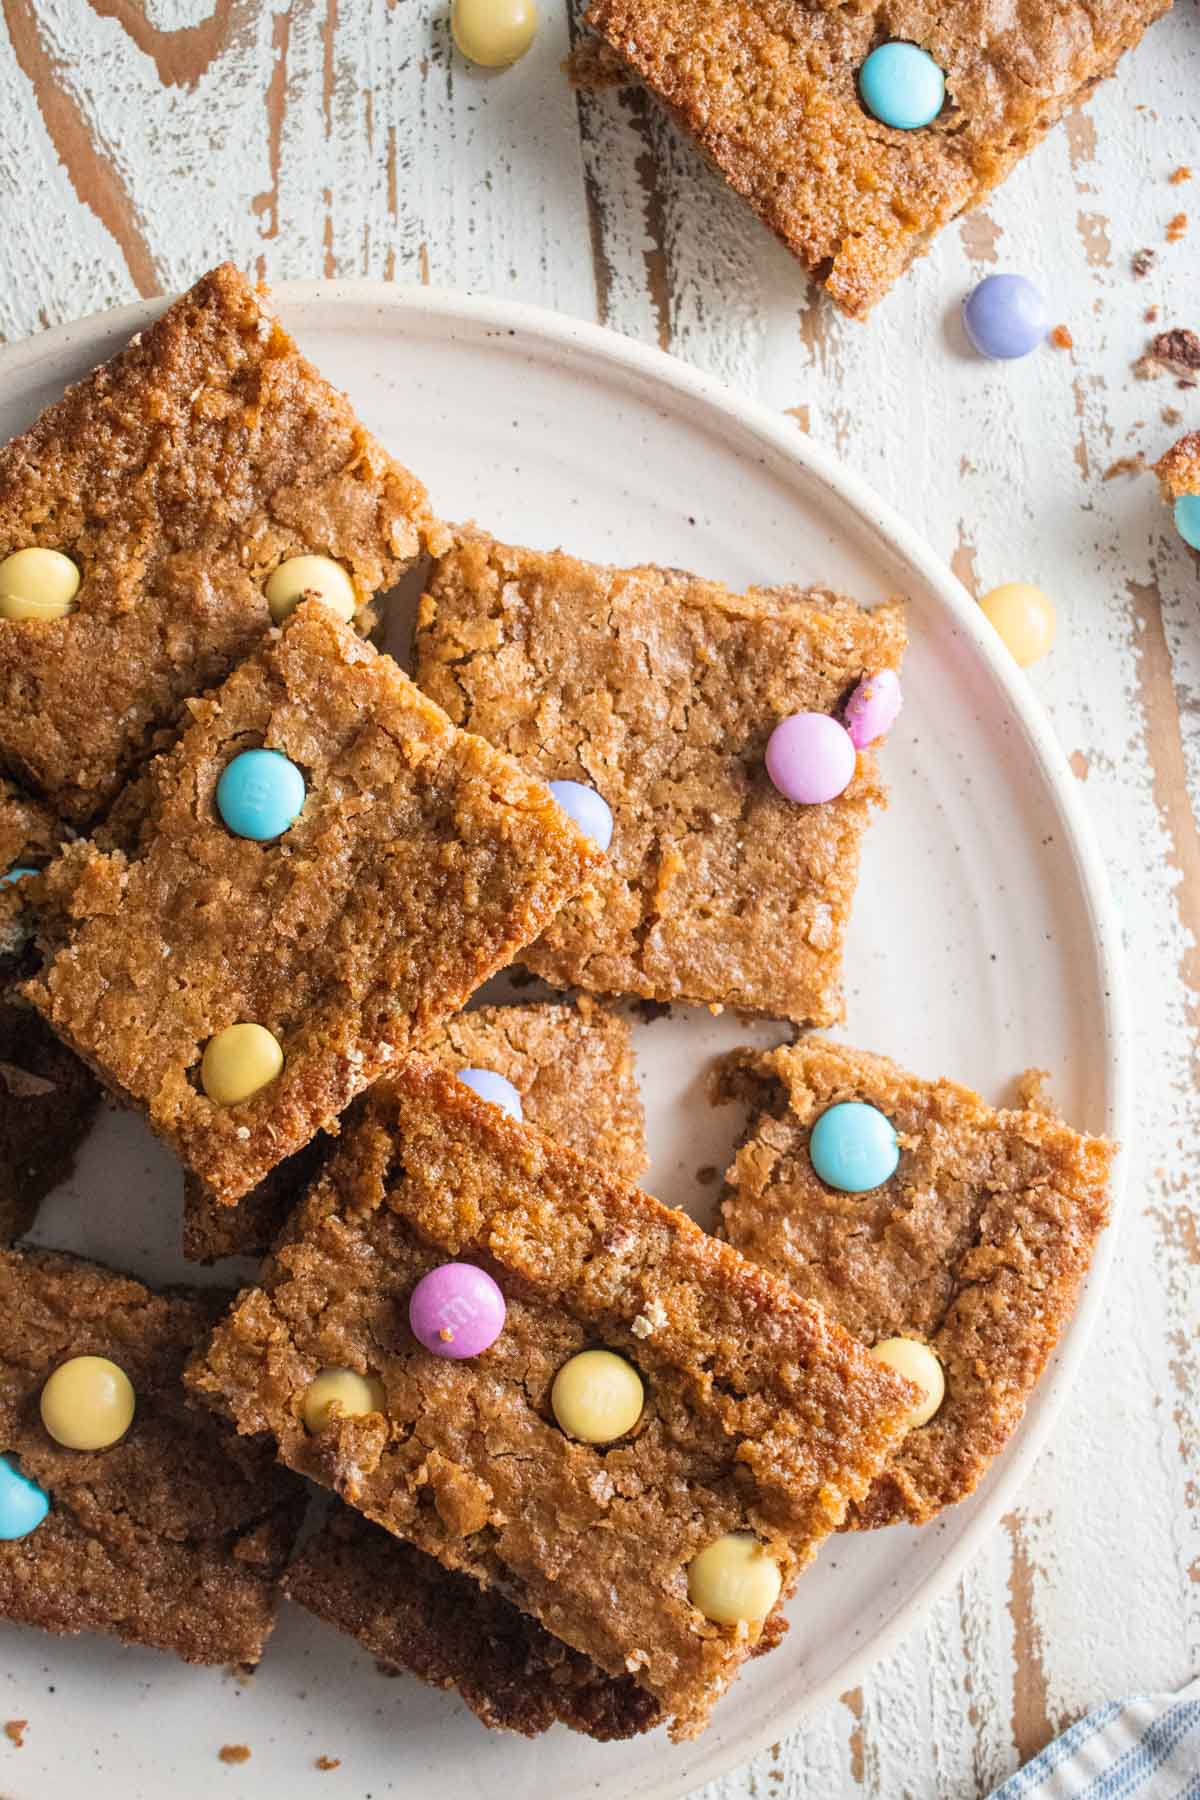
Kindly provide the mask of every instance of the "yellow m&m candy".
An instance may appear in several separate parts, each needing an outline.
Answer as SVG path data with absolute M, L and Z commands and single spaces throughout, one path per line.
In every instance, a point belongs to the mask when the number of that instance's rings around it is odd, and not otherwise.
M 58 551 L 32 546 L 13 553 L 0 561 L 0 619 L 49 621 L 63 617 L 74 610 L 75 598 L 81 583 L 80 571 L 71 558 Z
M 263 1026 L 248 1022 L 233 1025 L 217 1033 L 208 1043 L 202 1057 L 200 1073 L 201 1084 L 206 1095 L 218 1105 L 228 1107 L 244 1102 L 275 1080 L 283 1068 L 284 1061 L 282 1049 L 273 1034 Z
M 1014 582 L 1001 585 L 983 596 L 980 606 L 1020 666 L 1026 668 L 1049 652 L 1054 642 L 1056 627 L 1055 609 L 1052 601 L 1042 590 L 1028 583 Z
M 572 1357 L 558 1372 L 551 1391 L 551 1405 L 560 1427 L 569 1436 L 586 1443 L 609 1443 L 631 1431 L 640 1417 L 645 1400 L 641 1377 L 629 1362 L 609 1350 L 589 1350 Z
M 85 1354 L 62 1363 L 47 1380 L 40 1397 L 41 1419 L 48 1433 L 59 1445 L 76 1450 L 91 1451 L 106 1449 L 120 1441 L 132 1423 L 136 1402 L 133 1388 L 122 1368 L 105 1358 Z
M 275 623 L 281 623 L 303 599 L 315 599 L 326 605 L 345 621 L 353 619 L 358 606 L 357 596 L 351 578 L 343 566 L 330 558 L 319 555 L 300 555 L 286 560 L 276 568 L 266 583 L 265 592 L 271 617 Z
M 385 1410 L 386 1398 L 382 1384 L 375 1378 L 361 1375 L 349 1369 L 332 1367 L 321 1371 L 306 1390 L 302 1408 L 304 1423 L 309 1432 L 317 1434 L 329 1428 L 337 1416 L 358 1417 Z
M 945 1394 L 945 1378 L 941 1363 L 929 1346 L 918 1340 L 902 1337 L 893 1337 L 876 1344 L 871 1351 L 872 1356 L 923 1390 L 926 1399 L 913 1408 L 907 1419 L 907 1428 L 911 1430 L 928 1422 L 940 1408 Z
M 749 1533 L 727 1533 L 710 1544 L 694 1558 L 688 1569 L 688 1592 L 691 1603 L 709 1619 L 720 1624 L 759 1623 L 767 1617 L 779 1598 L 782 1580 L 778 1566 L 757 1538 Z
M 537 14 L 535 0 L 454 0 L 451 15 L 452 34 L 459 49 L 470 61 L 484 67 L 500 67 L 512 64 L 525 54 L 531 45 L 537 29 Z

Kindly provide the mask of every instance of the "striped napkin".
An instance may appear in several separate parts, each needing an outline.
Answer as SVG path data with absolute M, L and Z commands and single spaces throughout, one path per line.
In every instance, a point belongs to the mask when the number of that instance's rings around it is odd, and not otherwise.
M 993 1792 L 992 1800 L 1136 1800 L 1200 1800 L 1200 1677 L 1176 1694 L 1139 1696 L 1106 1703 L 1078 1721 L 1022 1769 Z

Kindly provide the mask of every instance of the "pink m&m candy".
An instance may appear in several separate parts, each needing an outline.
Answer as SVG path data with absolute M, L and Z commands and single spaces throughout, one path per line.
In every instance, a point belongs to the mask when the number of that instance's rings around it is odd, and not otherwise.
M 866 748 L 884 736 L 892 727 L 902 708 L 902 694 L 898 675 L 892 670 L 886 669 L 866 677 L 857 685 L 845 707 L 845 726 L 856 749 Z
M 409 1322 L 415 1338 L 432 1354 L 454 1360 L 465 1360 L 481 1354 L 495 1342 L 505 1324 L 506 1304 L 499 1286 L 485 1271 L 469 1263 L 451 1262 L 429 1272 L 417 1283 L 409 1302 Z
M 765 759 L 768 774 L 776 789 L 788 800 L 805 804 L 815 804 L 832 800 L 843 792 L 853 777 L 856 765 L 856 749 L 843 724 L 823 713 L 802 712 L 785 717 L 774 729 L 767 744 Z

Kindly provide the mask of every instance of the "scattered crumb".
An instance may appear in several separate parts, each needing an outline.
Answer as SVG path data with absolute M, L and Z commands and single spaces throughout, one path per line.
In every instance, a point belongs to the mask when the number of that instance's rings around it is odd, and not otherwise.
M 225 1745 L 218 1752 L 219 1759 L 224 1763 L 231 1765 L 243 1764 L 251 1758 L 251 1749 L 245 1745 Z
M 1146 323 L 1152 323 L 1156 322 L 1159 316 L 1159 309 L 1157 305 L 1151 305 L 1146 310 L 1143 316 Z
M 1188 165 L 1182 165 L 1174 170 L 1168 179 L 1171 185 L 1179 185 L 1190 180 L 1193 172 Z
M 1074 348 L 1074 340 L 1068 327 L 1064 324 L 1059 324 L 1053 328 L 1050 334 L 1050 341 L 1056 348 L 1068 350 Z
M 1140 379 L 1151 379 L 1163 374 L 1172 375 L 1185 387 L 1194 387 L 1200 379 L 1200 336 L 1190 329 L 1177 327 L 1158 333 L 1152 340 L 1148 350 L 1134 365 L 1135 375 Z
M 1188 214 L 1181 212 L 1175 215 L 1168 222 L 1166 230 L 1166 238 L 1169 243 L 1173 243 L 1182 239 L 1186 232 L 1188 223 Z
M 715 1165 L 705 1165 L 696 1170 L 696 1180 L 700 1186 L 710 1186 L 718 1179 L 719 1171 Z
M 1149 248 L 1145 248 L 1135 253 L 1131 260 L 1131 266 L 1134 277 L 1140 279 L 1145 278 L 1154 266 L 1156 259 L 1156 252 Z
M 1161 421 L 1168 426 L 1173 427 L 1182 423 L 1184 415 L 1180 409 L 1173 406 L 1164 406 L 1161 411 Z
M 28 1720 L 22 1719 L 14 1719 L 6 1722 L 3 1728 L 5 1736 L 10 1740 L 14 1747 L 20 1749 L 24 1743 L 24 1736 L 28 1728 Z
M 1103 478 L 1106 482 L 1121 476 L 1138 474 L 1142 472 L 1145 466 L 1144 454 L 1140 452 L 1134 455 L 1122 457 L 1113 462 L 1104 472 Z
M 319 1770 L 325 1772 L 335 1770 L 341 1766 L 341 1759 L 331 1758 L 321 1754 L 315 1761 L 315 1767 Z
M 1090 771 L 1090 767 L 1086 754 L 1079 750 L 1072 752 L 1068 760 L 1072 771 L 1078 780 L 1087 781 Z
M 636 1002 L 635 1010 L 642 1021 L 648 1024 L 660 1018 L 670 1016 L 671 1010 L 669 1003 L 661 1002 L 650 999 L 641 999 Z

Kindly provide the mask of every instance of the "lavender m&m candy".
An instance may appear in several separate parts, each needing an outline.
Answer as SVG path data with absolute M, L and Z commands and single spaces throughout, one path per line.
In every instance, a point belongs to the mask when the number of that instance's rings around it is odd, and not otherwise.
M 785 717 L 774 729 L 767 744 L 765 759 L 768 774 L 774 786 L 788 800 L 804 804 L 816 804 L 834 799 L 844 791 L 855 773 L 856 751 L 846 727 L 824 713 L 802 712 Z
M 512 1118 L 519 1122 L 523 1120 L 523 1110 L 520 1096 L 514 1085 L 495 1071 L 483 1068 L 467 1067 L 458 1071 L 458 1080 L 470 1088 L 481 1098 L 499 1107 Z
M 1044 299 L 1038 289 L 1022 275 L 997 274 L 984 277 L 967 297 L 963 306 L 963 321 L 968 337 L 977 351 L 986 358 L 1006 360 L 1026 356 L 1044 340 L 1049 328 L 1049 317 Z
M 610 846 L 614 828 L 612 812 L 607 802 L 593 787 L 571 780 L 556 780 L 548 784 L 555 801 L 584 833 L 593 840 L 601 851 L 606 852 Z
M 895 722 L 902 708 L 902 693 L 899 679 L 894 670 L 886 669 L 863 678 L 854 690 L 845 708 L 845 726 L 855 749 L 863 749 L 885 736 Z
M 504 1327 L 506 1303 L 498 1284 L 483 1270 L 469 1263 L 451 1262 L 431 1271 L 419 1281 L 410 1298 L 409 1319 L 414 1336 L 431 1354 L 454 1360 L 465 1360 L 481 1354 L 493 1344 Z

